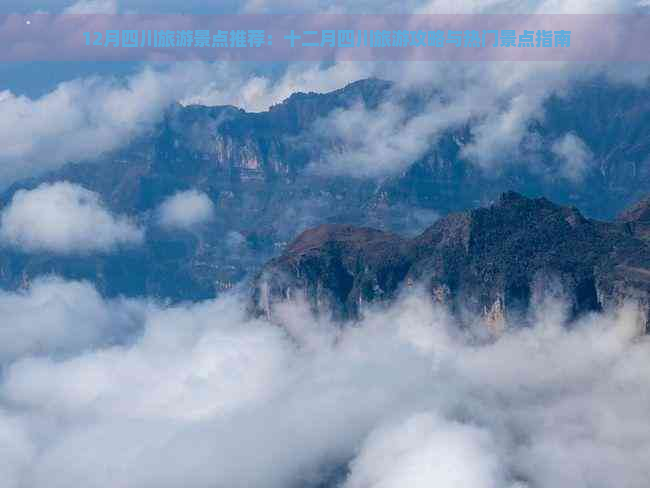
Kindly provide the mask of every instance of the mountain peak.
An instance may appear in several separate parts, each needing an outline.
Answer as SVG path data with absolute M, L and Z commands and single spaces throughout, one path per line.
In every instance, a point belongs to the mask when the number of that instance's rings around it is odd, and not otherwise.
M 575 208 L 556 205 L 543 198 L 531 199 L 515 192 L 505 192 L 494 206 L 449 215 L 440 220 L 418 237 L 407 239 L 372 229 L 349 226 L 322 226 L 305 232 L 278 258 L 270 262 L 258 277 L 254 289 L 254 297 L 258 301 L 264 289 L 264 313 L 271 314 L 273 302 L 288 300 L 301 293 L 318 313 L 326 313 L 342 319 L 355 319 L 362 313 L 365 304 L 391 301 L 402 288 L 421 282 L 434 301 L 444 303 L 451 311 L 462 315 L 470 312 L 487 320 L 497 330 L 510 320 L 524 318 L 528 307 L 546 293 L 555 294 L 560 290 L 573 317 L 633 298 L 641 302 L 647 315 L 650 305 L 650 247 L 619 224 L 594 221 L 584 218 Z
M 366 246 L 373 242 L 400 239 L 396 235 L 370 228 L 341 224 L 324 224 L 319 226 L 305 231 L 299 235 L 289 247 L 289 252 L 296 253 L 303 253 L 313 249 L 317 249 L 332 243 L 343 243 L 348 247 L 357 247 Z

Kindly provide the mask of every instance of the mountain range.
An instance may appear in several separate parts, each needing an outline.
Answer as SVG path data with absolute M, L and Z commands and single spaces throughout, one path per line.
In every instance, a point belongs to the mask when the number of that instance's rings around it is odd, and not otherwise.
M 297 93 L 265 112 L 252 113 L 230 106 L 172 105 L 157 124 L 139 133 L 121 147 L 88 161 L 74 161 L 41 177 L 17 182 L 1 194 L 0 203 L 7 205 L 18 190 L 35 188 L 43 183 L 65 180 L 97 193 L 110 211 L 130 216 L 146 228 L 145 243 L 108 252 L 68 255 L 4 246 L 0 252 L 0 288 L 17 289 L 43 273 L 92 281 L 103 295 L 153 296 L 174 301 L 203 299 L 228 290 L 254 275 L 266 261 L 279 255 L 300 231 L 323 224 L 330 225 L 302 236 L 302 240 L 323 234 L 341 236 L 352 231 L 355 241 L 378 247 L 377 260 L 387 252 L 397 267 L 380 281 L 382 293 L 391 294 L 403 279 L 417 278 L 444 264 L 412 259 L 424 245 L 441 246 L 452 233 L 462 249 L 464 232 L 476 235 L 475 225 L 496 233 L 472 251 L 498 258 L 502 235 L 477 217 L 493 215 L 494 210 L 477 210 L 476 217 L 455 217 L 429 227 L 441 216 L 490 204 L 509 190 L 579 208 L 581 212 L 555 209 L 550 203 L 534 203 L 555 217 L 547 233 L 579 231 L 587 233 L 555 264 L 570 267 L 574 255 L 597 242 L 599 247 L 588 254 L 613 251 L 611 242 L 619 238 L 632 247 L 643 240 L 629 229 L 636 226 L 638 210 L 629 212 L 630 224 L 597 224 L 595 219 L 611 219 L 645 195 L 650 184 L 650 88 L 615 84 L 598 79 L 573 85 L 568 92 L 550 97 L 544 104 L 544 113 L 527 126 L 527 135 L 518 150 L 491 165 L 477 165 L 464 155 L 463 148 L 473 140 L 473 120 L 438 133 L 423 152 L 405 165 L 380 175 L 352 175 L 327 167 L 332 157 L 346 158 L 346 140 L 322 130 L 328 117 L 360 108 L 381 117 L 381 107 L 388 102 L 398 105 L 409 118 L 417 117 L 439 93 L 435 90 L 408 91 L 390 82 L 367 78 L 330 93 Z M 156 224 L 156 209 L 165 198 L 188 188 L 205 192 L 217 207 L 214 222 L 192 231 L 171 231 Z M 454 289 L 451 276 L 471 268 L 471 280 L 515 278 L 509 289 L 476 292 L 477 307 L 493 307 L 498 294 L 507 310 L 511 300 L 526 300 L 530 293 L 528 280 L 498 269 L 497 261 L 481 272 L 475 267 L 489 264 L 476 257 L 456 271 L 440 271 L 441 294 Z M 578 177 L 566 177 L 561 159 L 549 149 L 568 134 L 581 140 L 589 151 L 584 170 Z M 587 259 L 584 269 L 569 272 L 586 294 L 577 298 L 576 311 L 596 306 L 595 292 L 605 292 L 589 277 L 597 257 Z M 340 314 L 353 316 L 356 310 L 347 293 Z M 339 225 L 373 227 L 379 231 L 355 231 Z M 513 246 L 535 245 L 522 237 L 509 243 Z M 568 212 L 577 223 L 575 230 L 563 215 Z M 455 226 L 456 234 L 441 230 L 442 225 Z M 524 216 L 517 225 L 533 225 Z M 362 296 L 373 298 L 374 292 L 363 291 Z M 614 278 L 606 279 L 607 286 L 615 286 Z M 351 287 L 361 286 L 353 275 Z M 389 159 L 378 163 L 391 168 Z M 349 130 L 363 131 L 363 125 Z
M 531 199 L 514 192 L 506 192 L 491 206 L 452 214 L 439 220 L 415 238 L 406 238 L 384 231 L 347 225 L 324 225 L 303 232 L 281 256 L 269 262 L 257 277 L 253 291 L 255 311 L 272 319 L 274 307 L 280 302 L 304 299 L 315 313 L 343 321 L 359 319 L 365 309 L 374 304 L 389 304 L 408 288 L 422 286 L 432 301 L 444 305 L 463 323 L 479 318 L 494 332 L 502 331 L 508 324 L 526 323 L 530 308 L 550 298 L 566 301 L 570 321 L 587 313 L 618 307 L 628 301 L 640 307 L 642 324 L 646 329 L 650 326 L 650 209 L 647 199 L 612 223 L 585 218 L 575 207 L 559 206 L 542 197 Z

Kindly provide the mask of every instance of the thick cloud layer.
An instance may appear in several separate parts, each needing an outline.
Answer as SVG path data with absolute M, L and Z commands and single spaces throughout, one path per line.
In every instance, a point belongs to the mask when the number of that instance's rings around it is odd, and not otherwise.
M 89 283 L 81 282 L 67 282 L 55 277 L 37 279 L 28 289 L 15 292 L 0 292 L 0 316 L 7 318 L 0 325 L 0 364 L 4 364 L 27 355 L 61 356 L 115 341 L 133 331 L 141 319 L 142 312 L 140 303 L 123 301 L 105 301 Z
M 345 488 L 361 488 L 371 486 L 379 486 L 389 488 L 427 488 L 433 486 L 468 488 L 487 488 L 508 486 L 489 432 L 476 426 L 450 421 L 429 413 L 415 413 L 404 421 L 385 427 L 381 427 L 372 432 L 364 443 L 358 457 L 352 464 L 352 471 Z
M 283 326 L 246 319 L 237 297 L 168 308 L 142 303 L 134 316 L 140 325 L 128 329 L 121 342 L 69 343 L 66 356 L 35 355 L 27 349 L 6 360 L 0 394 L 0 475 L 9 487 L 179 487 L 275 487 L 309 486 L 338 472 L 344 488 L 451 487 L 644 487 L 649 476 L 650 434 L 646 416 L 650 403 L 650 342 L 640 334 L 634 306 L 615 313 L 591 316 L 566 329 L 563 304 L 549 301 L 540 306 L 534 327 L 508 330 L 503 336 L 487 342 L 457 327 L 442 310 L 433 308 L 427 299 L 415 294 L 404 298 L 387 311 L 372 312 L 357 326 L 343 329 L 310 315 L 298 304 L 285 305 L 277 314 Z M 78 284 L 55 282 L 47 286 L 80 289 Z M 8 324 L 22 330 L 27 319 Z M 70 324 L 76 319 L 74 307 L 69 307 Z
M 27 252 L 49 252 L 63 254 L 69 254 L 81 252 L 108 252 L 120 245 L 138 245 L 144 240 L 144 231 L 127 217 L 113 215 L 104 207 L 98 194 L 79 186 L 64 181 L 52 184 L 45 183 L 32 190 L 20 190 L 15 193 L 11 201 L 2 211 L 0 225 L 0 238 L 3 243 Z

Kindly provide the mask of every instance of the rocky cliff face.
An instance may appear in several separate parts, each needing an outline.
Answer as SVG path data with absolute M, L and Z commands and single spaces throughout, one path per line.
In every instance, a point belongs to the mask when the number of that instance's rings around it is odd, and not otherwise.
M 34 187 L 44 181 L 66 180 L 98 192 L 111 210 L 131 216 L 147 226 L 147 242 L 143 247 L 109 255 L 76 256 L 67 260 L 57 255 L 26 253 L 13 249 L 0 249 L 0 288 L 13 289 L 42 274 L 57 273 L 69 278 L 89 279 L 108 295 L 153 295 L 174 300 L 204 298 L 230 288 L 283 249 L 288 241 L 307 228 L 326 223 L 362 225 L 407 235 L 418 234 L 439 216 L 484 204 L 509 189 L 577 206 L 590 217 L 611 218 L 650 188 L 650 89 L 613 86 L 598 82 L 576 85 L 562 97 L 549 98 L 540 121 L 530 125 L 529 139 L 537 141 L 534 154 L 525 148 L 498 172 L 484 169 L 461 157 L 463 145 L 471 141 L 470 125 L 445 132 L 400 172 L 380 178 L 356 178 L 310 171 L 310 163 L 320 160 L 327 151 L 342 151 L 341 141 L 315 129 L 319 122 L 342 110 L 358 106 L 370 112 L 387 100 L 403 108 L 406 114 L 417 114 L 434 92 L 404 93 L 385 80 L 361 80 L 328 94 L 298 93 L 263 113 L 250 113 L 234 107 L 171 106 L 158 124 L 118 149 L 91 161 L 73 162 L 61 170 L 35 180 L 20 182 L 0 196 L 0 203 L 6 204 L 17 189 Z M 205 192 L 217 206 L 217 219 L 199 233 L 166 232 L 152 223 L 156 207 L 174 192 L 193 188 Z M 549 149 L 558 138 L 573 133 L 588 145 L 591 155 L 583 180 L 571 181 L 558 175 L 558 162 Z M 629 225 L 640 237 L 647 225 L 637 222 Z
M 650 244 L 635 234 L 627 222 L 608 223 L 585 218 L 575 208 L 558 206 L 543 198 L 530 199 L 514 192 L 505 193 L 491 206 L 454 214 L 440 220 L 420 235 L 411 239 L 380 231 L 349 226 L 323 226 L 306 231 L 291 244 L 282 256 L 269 262 L 256 280 L 252 291 L 257 313 L 272 315 L 274 303 L 303 296 L 317 313 L 325 313 L 344 320 L 357 318 L 366 304 L 389 301 L 405 288 L 423 285 L 433 301 L 443 303 L 461 320 L 479 316 L 496 332 L 512 320 L 526 320 L 526 312 L 531 305 L 549 295 L 560 296 L 569 303 L 571 317 L 632 301 L 640 304 L 647 324 L 650 299 Z

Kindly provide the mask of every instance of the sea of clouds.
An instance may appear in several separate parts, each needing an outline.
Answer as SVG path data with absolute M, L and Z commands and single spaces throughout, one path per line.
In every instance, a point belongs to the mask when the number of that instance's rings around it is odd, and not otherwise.
M 135 487 L 305 488 L 326 480 L 343 488 L 610 488 L 646 488 L 650 477 L 650 341 L 640 330 L 634 305 L 589 316 L 567 327 L 565 304 L 551 298 L 535 306 L 531 327 L 513 326 L 495 339 L 460 328 L 444 311 L 415 293 L 347 328 L 313 316 L 300 304 L 286 304 L 276 311 L 274 323 L 246 316 L 244 299 L 236 294 L 209 301 L 168 306 L 151 299 L 105 299 L 88 283 L 43 277 L 17 291 L 0 291 L 0 483 L 4 488 Z M 389 102 L 372 111 L 362 107 L 336 112 L 317 126 L 333 138 L 346 140 L 346 154 L 331 154 L 325 162 L 338 174 L 375 177 L 404 170 L 440 132 L 474 118 L 473 141 L 463 152 L 482 168 L 492 168 L 519 143 L 527 123 L 539 115 L 544 100 L 552 93 L 561 93 L 573 82 L 604 71 L 613 82 L 646 82 L 647 67 L 587 67 L 545 63 L 489 64 L 403 63 L 400 68 L 378 63 L 295 64 L 273 78 L 254 73 L 239 65 L 195 63 L 147 67 L 127 78 L 87 78 L 67 81 L 37 99 L 0 90 L 0 187 L 119 147 L 151 128 L 172 102 L 239 105 L 253 111 L 265 109 L 296 91 L 327 91 L 369 75 L 394 80 L 400 89 L 445 86 L 447 105 L 434 100 L 415 120 Z M 117 246 L 141 244 L 145 231 L 126 216 L 111 214 L 95 193 L 74 185 L 58 183 L 16 193 L 2 210 L 2 244 L 59 253 L 110 251 Z M 613 1 L 583 2 L 451 2 L 446 0 L 408 4 L 409 12 L 626 12 L 647 8 L 647 2 Z M 192 192 L 174 196 L 157 210 L 160 226 L 188 228 L 210 220 L 213 205 L 204 195 Z M 592 152 L 576 135 L 566 134 L 553 145 L 554 154 L 566 161 L 566 177 L 579 181 Z M 86 0 L 66 12 L 123 11 L 114 0 Z M 305 8 L 326 11 L 361 11 L 379 7 L 361 2 L 348 9 L 326 2 L 301 3 Z M 273 6 L 262 0 L 252 0 L 241 7 L 245 12 L 266 12 Z M 64 226 L 34 226 L 26 224 L 43 215 Z M 272 7 L 298 8 L 291 0 Z M 402 8 L 386 1 L 385 11 Z
M 489 339 L 461 328 L 444 311 L 416 292 L 404 296 L 386 311 L 369 311 L 361 322 L 344 327 L 313 316 L 299 302 L 279 306 L 274 323 L 247 317 L 242 297 L 235 294 L 215 300 L 169 307 L 146 300 L 104 300 L 89 284 L 44 277 L 22 291 L 0 293 L 1 378 L 0 387 L 0 477 L 5 487 L 245 487 L 284 488 L 317 486 L 323 479 L 343 488 L 460 488 L 645 487 L 650 476 L 650 424 L 646 421 L 650 405 L 650 339 L 641 333 L 635 306 L 586 317 L 568 327 L 563 302 L 551 297 L 534 307 L 534 327 L 511 326 L 501 337 Z

